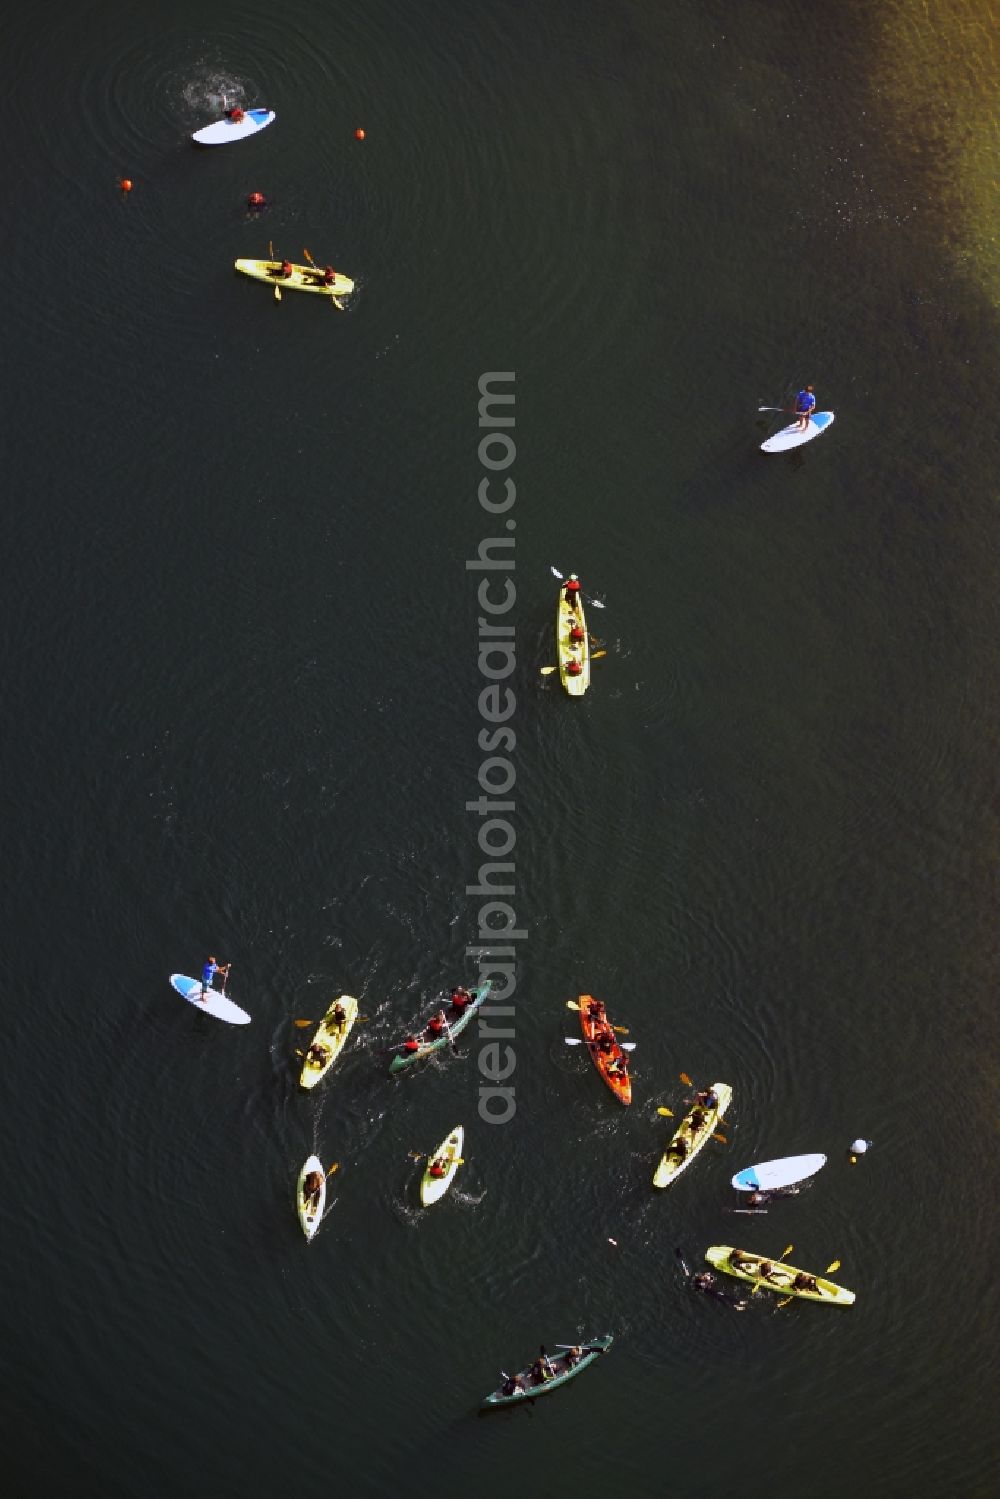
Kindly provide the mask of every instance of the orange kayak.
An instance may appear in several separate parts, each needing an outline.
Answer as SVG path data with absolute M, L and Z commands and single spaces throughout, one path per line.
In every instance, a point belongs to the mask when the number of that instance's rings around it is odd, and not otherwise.
M 580 995 L 578 999 L 582 1028 L 593 1062 L 607 1085 L 623 1105 L 631 1104 L 631 1080 L 627 1073 L 627 1059 L 607 1019 L 603 1002 L 595 1000 L 591 995 Z M 612 1047 L 604 1052 L 598 1044 L 604 1035 L 610 1037 Z M 620 1068 L 626 1069 L 620 1072 L 614 1069 Z

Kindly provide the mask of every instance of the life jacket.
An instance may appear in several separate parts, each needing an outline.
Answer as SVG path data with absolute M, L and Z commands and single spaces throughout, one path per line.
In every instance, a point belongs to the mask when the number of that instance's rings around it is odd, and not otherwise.
M 435 1036 L 440 1035 L 444 1029 L 444 1023 L 437 1017 L 432 1017 L 428 1024 L 428 1030 Z
M 405 1040 L 404 1045 L 404 1049 L 409 1052 L 415 1052 L 419 1050 L 420 1042 L 412 1037 Z

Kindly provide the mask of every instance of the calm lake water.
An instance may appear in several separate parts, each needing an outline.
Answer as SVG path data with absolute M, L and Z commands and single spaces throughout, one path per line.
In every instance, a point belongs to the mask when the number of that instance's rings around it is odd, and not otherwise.
M 996 1287 L 989 1256 L 998 1107 L 996 434 L 986 400 L 997 378 L 996 5 L 635 1 L 610 4 L 374 0 L 298 16 L 257 4 L 100 4 L 17 14 L 6 32 L 8 270 L 6 344 L 4 881 L 7 1189 L 3 1196 L 5 1463 L 11 1493 L 100 1499 L 410 1493 L 507 1499 L 531 1482 L 558 1493 L 680 1493 L 698 1485 L 784 1499 L 995 1494 Z M 478 1116 L 482 1038 L 394 1080 L 385 1055 L 446 983 L 476 977 L 479 770 L 478 578 L 464 564 L 502 524 L 479 507 L 478 380 L 486 370 L 515 372 L 515 881 L 515 1118 L 495 1127 Z M 722 1241 L 789 1258 L 858 1292 L 849 1312 L 756 1298 L 743 1316 L 687 1290 L 676 1263 Z M 572 1387 L 531 1408 L 476 1418 L 480 1398 L 537 1349 L 611 1332 L 615 1348 Z M 727 1132 L 666 1195 L 650 1188 L 686 1075 L 734 1087 Z M 580 572 L 606 653 L 582 702 L 539 673 L 553 658 L 554 569 Z M 566 999 L 596 992 L 635 1042 L 633 1108 L 621 1111 L 577 1048 Z M 345 313 L 235 277 L 233 259 L 269 253 L 336 263 L 359 287 Z M 806 1151 L 830 1156 L 810 1191 L 758 1218 L 732 1217 L 731 1173 L 752 1161 Z M 300 1028 L 342 990 L 359 996 L 366 1022 L 315 1096 L 296 1089 Z M 188 1010 L 166 982 L 213 952 L 233 962 L 230 991 L 254 1022 L 234 1030 Z M 807 379 L 838 420 L 825 439 L 784 458 L 758 452 L 780 406 Z M 197 152 L 188 139 L 225 98 L 278 110 L 270 130 L 229 150 Z M 322 1232 L 306 1247 L 292 1210 L 295 1173 L 311 1150 L 338 1167 Z M 421 1213 L 414 1161 L 462 1121 L 466 1162 L 445 1202 Z M 875 1144 L 853 1168 L 845 1148 L 859 1134 Z M 243 205 L 255 188 L 272 200 L 256 221 Z

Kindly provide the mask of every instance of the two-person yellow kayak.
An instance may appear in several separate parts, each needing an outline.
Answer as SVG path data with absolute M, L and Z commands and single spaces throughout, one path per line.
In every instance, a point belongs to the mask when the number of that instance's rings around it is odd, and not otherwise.
M 346 296 L 354 291 L 354 281 L 338 272 L 331 284 L 324 283 L 323 269 L 307 265 L 292 264 L 290 276 L 281 276 L 282 261 L 240 258 L 235 261 L 236 270 L 248 276 L 280 288 L 338 297 Z
M 357 1018 L 358 1000 L 350 995 L 342 995 L 333 1001 L 318 1027 L 307 1050 L 300 1077 L 300 1087 L 310 1091 L 327 1073 L 342 1050 Z M 339 1005 L 343 1015 L 342 1021 L 338 1024 L 335 1013 Z M 313 1054 L 315 1047 L 318 1054 Z

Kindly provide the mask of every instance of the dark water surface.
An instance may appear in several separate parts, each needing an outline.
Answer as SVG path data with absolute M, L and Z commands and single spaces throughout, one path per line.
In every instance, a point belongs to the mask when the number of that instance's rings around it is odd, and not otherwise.
M 252 3 L 128 7 L 103 3 L 16 15 L 6 34 L 8 265 L 5 329 L 5 942 L 4 1461 L 16 1494 L 128 1496 L 437 1493 L 683 1493 L 700 1484 L 761 1496 L 995 1494 L 996 1292 L 989 1250 L 997 1129 L 996 424 L 980 403 L 997 379 L 997 311 L 955 100 L 994 96 L 987 7 L 947 5 L 948 72 L 934 76 L 935 20 L 922 5 L 711 3 L 374 3 L 289 13 Z M 516 370 L 517 884 L 516 1117 L 500 1129 L 477 1117 L 479 1045 L 391 1082 L 381 1054 L 440 985 L 476 972 L 463 953 L 476 936 L 478 713 L 476 580 L 463 566 L 494 525 L 476 504 L 479 374 Z M 758 1299 L 743 1317 L 685 1292 L 674 1261 L 734 1241 L 818 1271 L 836 1256 L 858 1302 L 848 1313 Z M 536 1346 L 611 1331 L 615 1349 L 571 1388 L 529 1410 L 475 1419 L 477 1400 Z M 735 1087 L 729 1133 L 665 1196 L 649 1186 L 684 1072 Z M 579 704 L 537 673 L 552 657 L 553 566 L 582 574 L 608 654 Z M 636 1041 L 634 1108 L 624 1114 L 575 1050 L 565 998 L 599 992 Z M 236 278 L 231 260 L 266 249 L 299 259 L 303 245 L 359 282 L 348 314 Z M 368 1022 L 316 1096 L 296 1091 L 294 1017 L 317 1016 L 341 989 L 359 995 Z M 756 1220 L 727 1216 L 730 1173 L 751 1161 L 811 1149 L 831 1156 L 810 1192 Z M 838 419 L 831 433 L 796 456 L 763 458 L 757 411 L 808 378 Z M 233 960 L 232 992 L 255 1022 L 236 1031 L 187 1010 L 165 981 L 213 951 Z M 187 139 L 226 94 L 279 111 L 271 130 L 228 151 L 196 152 Z M 420 1214 L 410 1150 L 427 1150 L 461 1121 L 468 1163 L 442 1205 Z M 291 1207 L 295 1171 L 311 1150 L 340 1163 L 329 1220 L 307 1248 Z M 241 207 L 255 187 L 275 200 L 259 225 Z M 919 55 L 922 109 L 900 107 Z M 844 1148 L 859 1133 L 876 1143 L 855 1169 Z

